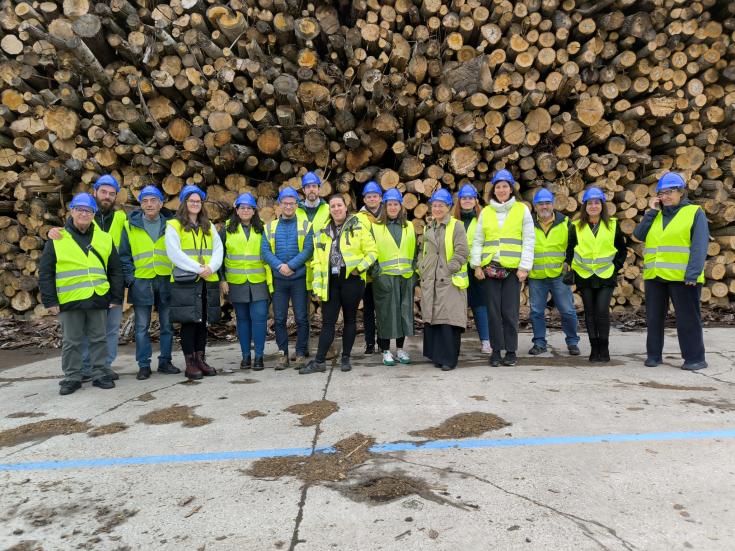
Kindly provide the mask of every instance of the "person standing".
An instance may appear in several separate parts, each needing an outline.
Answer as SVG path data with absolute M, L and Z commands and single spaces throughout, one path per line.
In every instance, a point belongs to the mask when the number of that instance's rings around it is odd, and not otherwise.
M 207 334 L 207 324 L 218 321 L 221 314 L 218 270 L 223 261 L 223 247 L 216 229 L 209 219 L 202 205 L 207 194 L 196 185 L 187 185 L 181 190 L 179 198 L 180 202 L 175 218 L 168 221 L 165 232 L 165 242 L 167 254 L 173 265 L 170 315 L 172 321 L 181 323 L 180 340 L 186 363 L 185 376 L 193 380 L 216 375 L 217 371 L 205 361 Z
M 645 241 L 644 258 L 644 278 L 647 328 L 646 357 L 645 366 L 654 367 L 661 363 L 664 340 L 664 324 L 671 299 L 674 307 L 679 345 L 684 362 L 680 368 L 693 371 L 706 368 L 705 351 L 700 306 L 705 263 L 709 237 L 707 219 L 701 208 L 691 203 L 685 196 L 686 184 L 682 175 L 669 171 L 659 179 L 656 190 L 658 195 L 650 200 L 650 208 L 632 234 L 639 240 Z
M 559 312 L 569 354 L 575 356 L 580 354 L 577 329 L 578 323 L 571 287 L 563 282 L 563 272 L 568 242 L 570 222 L 568 218 L 559 212 L 555 211 L 553 206 L 554 196 L 548 189 L 542 188 L 534 195 L 533 202 L 535 213 L 535 242 L 533 266 L 529 274 L 530 319 L 533 331 L 533 342 L 529 355 L 538 355 L 547 352 L 545 311 L 550 293 Z
M 466 293 L 468 305 L 471 309 L 480 340 L 482 353 L 491 354 L 489 327 L 489 321 L 483 282 L 477 279 L 473 270 L 468 270 L 469 286 Z M 473 184 L 463 184 L 458 193 L 458 202 L 455 208 L 454 217 L 462 222 L 468 239 L 468 249 L 471 250 L 477 227 L 477 220 L 481 210 L 478 192 Z
M 238 339 L 240 343 L 242 358 L 240 365 L 241 369 L 251 369 L 258 371 L 264 369 L 264 350 L 267 326 L 269 294 L 269 284 L 273 285 L 270 270 L 261 258 L 261 250 L 264 227 L 257 211 L 257 203 L 252 193 L 242 193 L 234 203 L 235 210 L 220 233 L 225 253 L 221 276 L 220 288 L 233 305 L 236 314 Z M 251 340 L 254 344 L 255 360 L 251 359 Z
M 173 330 L 169 314 L 169 305 L 171 294 L 171 282 L 172 265 L 167 255 L 165 244 L 165 231 L 167 221 L 172 218 L 172 213 L 162 209 L 164 198 L 161 192 L 154 186 L 148 186 L 143 188 L 138 197 L 141 208 L 131 212 L 122 233 L 119 249 L 119 253 L 128 293 L 127 300 L 134 308 L 136 357 L 139 369 L 136 379 L 143 380 L 150 378 L 152 349 L 149 332 L 153 305 L 157 309 L 160 327 L 160 349 L 157 372 L 165 374 L 177 374 L 182 371 L 172 364 Z
M 464 225 L 451 216 L 450 211 L 453 204 L 451 195 L 447 190 L 439 189 L 433 193 L 430 199 L 432 220 L 423 235 L 423 245 L 418 263 L 421 284 L 421 311 L 424 322 L 423 333 L 423 355 L 444 371 L 456 369 L 461 345 L 461 334 L 465 331 L 467 323 L 467 301 L 466 290 L 469 285 L 467 266 L 469 251 Z
M 532 267 L 535 237 L 533 218 L 527 207 L 518 200 L 513 175 L 507 170 L 500 170 L 493 175 L 490 204 L 480 212 L 471 252 L 471 265 L 474 269 L 476 278 L 485 281 L 485 293 L 488 309 L 492 353 L 489 360 L 491 366 L 515 365 L 517 361 L 518 329 L 521 283 L 526 280 L 528 273 Z M 505 357 L 501 357 L 501 349 L 506 351 Z
M 365 348 L 365 355 L 371 355 L 375 353 L 376 334 L 375 311 L 375 306 L 373 292 L 372 278 L 368 273 L 366 281 L 365 291 L 363 295 L 363 313 Z M 368 227 L 372 232 L 372 226 L 377 220 L 382 210 L 382 190 L 379 184 L 374 181 L 369 181 L 363 188 L 362 193 L 364 205 L 357 214 L 364 226 Z
M 70 217 L 57 239 L 47 241 L 39 264 L 39 285 L 43 304 L 52 315 L 59 315 L 62 331 L 62 370 L 64 374 L 59 391 L 62 396 L 71 394 L 82 387 L 82 349 L 84 341 L 88 342 L 91 364 L 91 377 L 93 386 L 104 389 L 114 388 L 115 384 L 105 365 L 107 353 L 105 329 L 108 309 L 115 307 L 120 308 L 123 299 L 124 281 L 121 265 L 110 235 L 100 230 L 93 223 L 93 218 L 98 206 L 90 194 L 82 193 L 75 196 L 70 203 Z
M 314 275 L 313 291 L 322 303 L 322 327 L 315 359 L 299 370 L 300 375 L 326 371 L 326 355 L 334 340 L 335 328 L 340 310 L 342 310 L 344 323 L 342 342 L 341 371 L 346 372 L 352 369 L 350 357 L 356 334 L 356 319 L 358 306 L 362 299 L 365 286 L 366 272 L 377 257 L 377 248 L 369 227 L 365 225 L 357 216 L 349 215 L 344 197 L 338 193 L 329 198 L 330 219 L 326 226 L 314 234 L 314 254 L 312 262 Z
M 412 361 L 404 349 L 405 337 L 414 335 L 414 268 L 416 248 L 416 236 L 413 224 L 407 221 L 406 211 L 402 204 L 403 200 L 402 195 L 398 189 L 389 189 L 383 195 L 383 209 L 372 229 L 378 249 L 378 256 L 373 268 L 373 291 L 375 303 L 377 334 L 377 342 L 382 354 L 383 365 L 394 366 L 397 360 L 403 364 L 408 364 Z M 395 339 L 397 348 L 395 359 L 390 350 L 390 339 Z
M 292 188 L 286 187 L 280 193 L 278 199 L 281 209 L 281 215 L 267 224 L 265 230 L 266 239 L 261 240 L 261 257 L 270 266 L 273 276 L 273 305 L 276 341 L 280 353 L 276 370 L 283 370 L 289 367 L 287 320 L 289 301 L 292 303 L 297 326 L 296 357 L 296 367 L 303 367 L 306 363 L 305 355 L 307 350 L 309 337 L 307 283 L 307 264 L 313 255 L 313 235 L 306 214 L 297 210 L 298 193 Z
M 610 301 L 617 283 L 617 273 L 623 266 L 627 253 L 626 243 L 616 219 L 610 217 L 605 204 L 606 200 L 604 193 L 598 187 L 590 187 L 583 194 L 581 211 L 578 219 L 573 222 L 570 230 L 567 248 L 566 261 L 572 267 L 576 286 L 582 297 L 586 323 L 591 349 L 589 361 L 598 362 L 609 362 Z

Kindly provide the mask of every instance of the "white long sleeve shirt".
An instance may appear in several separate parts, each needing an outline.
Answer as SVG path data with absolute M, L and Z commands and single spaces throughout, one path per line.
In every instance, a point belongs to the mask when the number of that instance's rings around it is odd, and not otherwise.
M 186 254 L 182 251 L 180 239 L 178 232 L 171 226 L 167 224 L 165 234 L 165 244 L 168 257 L 176 267 L 191 272 L 200 273 L 201 269 L 199 263 L 193 260 Z M 211 230 L 213 251 L 210 260 L 209 267 L 214 274 L 219 270 L 223 260 L 223 248 L 221 240 L 213 224 Z
M 528 208 L 525 208 L 522 227 L 522 254 L 519 269 L 529 271 L 532 269 L 534 257 L 535 237 L 535 231 L 533 217 Z M 478 219 L 470 257 L 470 266 L 474 268 L 481 265 L 482 251 L 485 240 L 482 217 L 484 212 L 484 208 Z M 517 200 L 513 197 L 508 201 L 501 204 L 492 199 L 489 206 L 495 210 L 497 216 L 499 228 L 502 228 L 508 213 Z M 499 262 L 500 257 L 497 251 L 493 257 L 493 261 Z

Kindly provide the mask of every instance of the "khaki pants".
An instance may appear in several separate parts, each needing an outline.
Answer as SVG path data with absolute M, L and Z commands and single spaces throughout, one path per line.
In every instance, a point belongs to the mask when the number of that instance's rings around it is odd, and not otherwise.
M 107 311 L 102 309 L 93 310 L 78 310 L 64 311 L 59 314 L 62 330 L 62 370 L 67 381 L 82 381 L 82 344 L 86 338 L 88 339 L 91 364 L 91 374 L 93 381 L 105 376 L 105 365 L 107 354 L 106 329 Z

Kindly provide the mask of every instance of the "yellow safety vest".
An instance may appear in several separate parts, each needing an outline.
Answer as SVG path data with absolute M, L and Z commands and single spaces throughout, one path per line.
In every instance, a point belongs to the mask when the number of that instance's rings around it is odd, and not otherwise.
M 507 268 L 517 268 L 520 264 L 522 253 L 522 243 L 523 221 L 526 210 L 525 204 L 516 201 L 507 214 L 502 227 L 500 229 L 496 210 L 489 205 L 482 210 L 481 214 L 484 239 L 481 260 L 481 266 L 485 266 L 491 263 L 495 254 L 499 253 L 501 266 Z
M 561 222 L 553 226 L 547 234 L 539 227 L 535 227 L 535 238 L 534 261 L 533 266 L 528 278 L 535 279 L 555 278 L 561 275 L 565 259 L 568 242 L 568 220 L 566 215 Z
M 365 210 L 360 210 L 356 215 L 360 220 L 366 229 L 372 233 L 372 226 L 377 223 L 376 218 L 369 211 Z M 368 273 L 366 277 L 366 282 L 368 283 L 372 282 L 372 278 Z
M 329 207 L 327 203 L 322 203 L 317 209 L 313 219 L 310 222 L 311 229 L 316 233 L 318 231 L 324 229 L 329 222 L 330 216 Z M 300 212 L 308 221 L 308 216 L 305 209 L 300 206 L 297 210 L 297 217 Z
M 118 210 L 114 212 L 112 221 L 109 229 L 106 233 L 110 233 L 115 247 L 119 248 L 122 232 L 127 220 L 127 216 L 124 210 Z M 97 223 L 95 219 L 93 222 L 96 228 L 104 232 Z
M 310 228 L 310 223 L 306 214 L 302 209 L 297 209 L 296 213 L 297 233 L 297 245 L 299 251 L 303 251 L 304 242 Z M 280 218 L 277 218 L 270 221 L 265 228 L 265 233 L 271 247 L 271 251 L 275 254 L 276 248 L 275 240 L 276 236 L 276 231 Z M 311 263 L 307 260 L 306 267 L 306 286 L 307 290 L 311 290 L 312 286 L 313 273 L 312 272 Z M 272 292 L 272 273 L 269 282 L 269 286 Z
M 167 221 L 167 224 L 173 227 L 177 232 L 179 236 L 182 251 L 197 264 L 209 265 L 213 252 L 213 238 L 214 226 L 210 224 L 210 230 L 205 235 L 201 228 L 197 228 L 196 233 L 190 230 L 185 232 L 177 219 Z M 220 281 L 216 271 L 204 280 L 214 282 Z M 172 274 L 171 281 L 174 280 Z
M 695 205 L 686 205 L 680 209 L 664 228 L 663 223 L 663 216 L 661 212 L 656 216 L 646 236 L 644 254 L 644 280 L 658 278 L 669 281 L 684 282 L 691 249 L 691 231 L 696 214 L 701 208 Z M 702 284 L 705 279 L 703 270 L 696 280 Z
M 617 253 L 614 243 L 615 233 L 617 225 L 617 218 L 611 218 L 608 227 L 601 221 L 596 237 L 592 232 L 588 223 L 581 230 L 579 220 L 574 221 L 577 237 L 577 244 L 574 250 L 574 256 L 572 264 L 572 268 L 577 275 L 585 280 L 594 274 L 603 279 L 610 278 L 614 273 L 613 259 Z
M 468 247 L 469 252 L 467 265 L 469 271 L 470 259 L 472 252 L 472 246 L 474 239 L 476 231 L 478 217 L 474 217 L 471 221 L 466 230 L 467 235 Z
M 170 276 L 172 272 L 172 264 L 167 255 L 165 244 L 165 234 L 154 242 L 149 235 L 144 229 L 134 226 L 126 221 L 125 228 L 131 249 L 131 253 L 135 269 L 134 276 L 137 279 L 152 279 L 159 275 L 164 276 Z
M 377 247 L 368 227 L 363 224 L 357 216 L 348 216 L 340 236 L 340 249 L 345 265 L 345 276 L 347 277 L 356 269 L 360 272 L 362 279 L 366 281 L 366 271 L 375 261 L 377 257 Z M 328 300 L 328 288 L 330 273 L 330 253 L 333 240 L 324 230 L 318 230 L 314 236 L 314 253 L 312 264 L 314 276 L 313 281 L 313 291 L 317 297 L 324 301 Z
M 229 283 L 235 284 L 254 283 L 262 283 L 268 281 L 269 270 L 266 270 L 266 264 L 261 258 L 261 248 L 262 234 L 256 232 L 251 227 L 249 239 L 241 224 L 237 223 L 237 230 L 233 233 L 229 233 L 230 221 L 226 224 L 227 237 L 225 247 L 224 265 L 225 269 L 225 280 Z
M 447 224 L 444 237 L 445 255 L 447 264 L 450 262 L 454 254 L 453 237 L 458 220 L 451 216 Z M 465 263 L 461 269 L 453 274 L 452 275 L 452 284 L 461 289 L 465 289 L 469 287 L 469 279 L 467 267 L 467 263 Z M 424 239 L 423 253 L 425 256 L 427 243 Z
M 378 249 L 377 261 L 380 267 L 381 274 L 387 275 L 400 276 L 405 278 L 409 278 L 414 274 L 413 265 L 413 260 L 415 255 L 416 237 L 413 225 L 408 221 L 402 229 L 402 236 L 400 246 L 396 244 L 395 240 L 388 229 L 386 224 L 373 224 L 372 229 Z
M 55 280 L 57 296 L 60 305 L 89 298 L 94 294 L 102 296 L 108 293 L 110 288 L 106 270 L 113 245 L 112 236 L 94 227 L 91 243 L 92 248 L 99 254 L 103 261 L 91 251 L 83 251 L 67 230 L 61 230 L 61 238 L 52 241 L 56 257 L 56 269 Z

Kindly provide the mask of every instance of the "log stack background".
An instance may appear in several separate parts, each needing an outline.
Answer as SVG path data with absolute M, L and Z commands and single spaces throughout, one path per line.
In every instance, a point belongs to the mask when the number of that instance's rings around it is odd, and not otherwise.
M 193 182 L 207 189 L 209 215 L 220 221 L 239 192 L 255 192 L 265 219 L 273 215 L 278 188 L 299 185 L 299 175 L 314 168 L 328 181 L 322 192 L 341 191 L 358 207 L 362 185 L 370 179 L 402 190 L 414 224 L 421 232 L 427 215 L 426 200 L 439 185 L 453 191 L 470 181 L 487 197 L 486 182 L 495 169 L 511 168 L 520 183 L 523 197 L 529 201 L 538 185 L 549 185 L 556 193 L 556 208 L 570 214 L 577 211 L 584 186 L 595 182 L 607 192 L 610 207 L 629 235 L 647 206 L 661 172 L 671 169 L 685 173 L 691 198 L 705 209 L 713 232 L 702 302 L 713 307 L 732 308 L 735 297 L 735 123 L 735 2 L 728 0 L 444 0 L 361 0 L 312 3 L 289 0 L 110 0 L 0 1 L 0 317 L 28 318 L 42 314 L 36 280 L 38 261 L 49 228 L 62 223 L 71 195 L 87 189 L 100 174 L 111 172 L 121 181 L 120 206 L 131 209 L 142 186 L 155 183 L 168 195 L 167 207 L 177 208 L 180 187 Z M 641 244 L 633 245 L 615 300 L 618 313 L 642 305 Z

